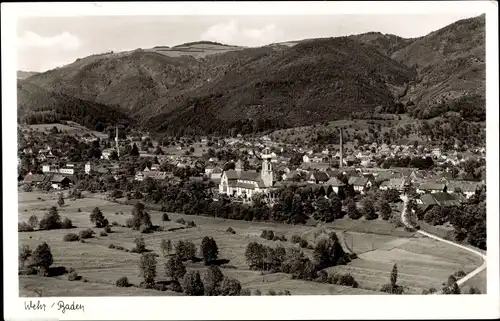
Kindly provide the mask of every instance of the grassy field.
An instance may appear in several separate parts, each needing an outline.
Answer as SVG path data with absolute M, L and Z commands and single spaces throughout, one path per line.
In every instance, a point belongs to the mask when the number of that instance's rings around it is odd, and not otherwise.
M 93 208 L 98 206 L 109 221 L 124 225 L 126 219 L 131 216 L 131 206 L 118 204 L 95 198 L 86 198 L 73 201 L 67 199 L 65 205 L 59 209 L 60 215 L 71 219 L 76 228 L 69 230 L 40 231 L 19 233 L 19 244 L 28 244 L 32 248 L 45 241 L 51 247 L 54 258 L 54 266 L 62 266 L 75 269 L 87 282 L 78 281 L 68 282 L 66 276 L 48 278 L 20 277 L 20 294 L 26 296 L 33 295 L 34 289 L 43 287 L 47 295 L 61 296 L 84 295 L 106 295 L 110 296 L 125 295 L 171 295 L 175 293 L 141 289 L 133 287 L 125 289 L 114 287 L 115 280 L 126 275 L 132 284 L 140 284 L 138 267 L 139 254 L 107 248 L 111 244 L 133 249 L 135 237 L 144 237 L 148 249 L 160 254 L 160 243 L 162 239 L 170 239 L 174 245 L 179 240 L 193 241 L 198 247 L 204 236 L 214 237 L 219 249 L 219 258 L 228 260 L 227 264 L 221 267 L 223 274 L 238 279 L 244 287 L 252 290 L 259 289 L 264 295 L 269 289 L 288 290 L 295 295 L 320 294 L 377 294 L 381 285 L 387 282 L 393 264 L 397 263 L 400 270 L 399 282 L 408 288 L 409 292 L 418 293 L 425 287 L 438 287 L 451 274 L 458 270 L 468 271 L 480 264 L 466 252 L 423 238 L 401 237 L 396 230 L 395 235 L 383 235 L 390 233 L 389 223 L 381 221 L 357 221 L 349 226 L 347 218 L 326 226 L 336 230 L 345 241 L 360 257 L 348 265 L 330 268 L 331 271 L 350 272 L 361 285 L 358 289 L 336 285 L 322 284 L 291 279 L 290 275 L 279 273 L 262 275 L 257 271 L 249 270 L 244 255 L 247 244 L 253 241 L 272 246 L 282 243 L 286 247 L 291 247 L 293 243 L 268 241 L 259 237 L 264 228 L 286 236 L 288 240 L 296 233 L 312 242 L 315 226 L 293 226 L 277 223 L 248 222 L 170 213 L 170 222 L 161 222 L 161 212 L 150 211 L 153 223 L 168 228 L 183 227 L 174 221 L 181 217 L 195 222 L 197 227 L 147 234 L 143 234 L 124 227 L 113 227 L 113 232 L 104 237 L 99 236 L 100 229 L 93 228 L 97 235 L 83 243 L 62 241 L 63 236 L 70 232 L 76 233 L 91 226 L 89 215 Z M 33 213 L 40 219 L 57 202 L 54 194 L 20 192 L 19 197 L 19 221 L 26 221 Z M 199 270 L 203 277 L 206 267 L 201 263 L 187 263 L 187 270 Z M 157 270 L 159 280 L 164 276 L 164 259 L 159 256 Z M 370 226 L 375 230 L 385 233 L 371 234 L 359 232 L 369 230 Z M 232 227 L 237 234 L 226 233 L 227 227 Z M 312 256 L 312 250 L 305 250 L 305 255 Z
M 446 281 L 449 275 L 461 270 L 467 273 L 473 270 L 481 264 L 481 259 L 467 251 L 450 246 L 429 238 L 421 237 L 408 238 L 386 237 L 379 236 L 375 237 L 371 235 L 350 232 L 344 234 L 346 241 L 350 246 L 354 245 L 354 250 L 360 257 L 348 265 L 329 268 L 328 270 L 343 273 L 350 272 L 360 284 L 361 288 L 377 290 L 383 285 L 389 282 L 390 274 L 393 264 L 398 264 L 398 283 L 405 288 L 405 293 L 420 294 L 423 289 L 438 288 Z
M 474 287 L 478 288 L 481 292 L 482 294 L 486 294 L 487 292 L 487 269 L 486 269 L 481 272 L 463 284 L 461 288 L 463 293 L 468 293 L 468 291 L 470 287 Z
M 45 132 L 49 132 L 54 126 L 58 128 L 58 130 L 70 135 L 77 135 L 81 136 L 85 134 L 89 134 L 93 137 L 98 137 L 102 139 L 108 137 L 107 133 L 103 133 L 91 130 L 72 121 L 67 121 L 67 125 L 59 124 L 43 124 L 27 125 L 27 127 L 36 131 Z

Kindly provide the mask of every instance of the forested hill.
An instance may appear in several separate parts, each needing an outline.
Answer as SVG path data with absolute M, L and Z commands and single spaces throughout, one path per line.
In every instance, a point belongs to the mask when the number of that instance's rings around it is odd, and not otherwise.
M 485 111 L 484 32 L 484 16 L 459 21 L 424 37 L 409 39 L 374 32 L 338 38 L 310 39 L 284 44 L 276 44 L 255 48 L 247 48 L 202 41 L 171 47 L 158 47 L 118 53 L 111 52 L 82 58 L 69 65 L 29 77 L 26 81 L 59 96 L 58 101 L 73 98 L 94 109 L 109 109 L 112 115 L 121 109 L 120 120 L 127 116 L 136 120 L 138 124 L 149 131 L 164 132 L 176 135 L 238 132 L 243 134 L 265 130 L 311 124 L 322 121 L 369 116 L 377 111 L 407 113 L 414 117 L 427 119 L 453 111 L 459 112 L 465 120 L 483 120 Z M 40 104 L 35 107 L 39 110 L 54 108 L 45 106 Z M 20 89 L 20 96 L 31 93 Z M 73 117 L 80 117 L 77 111 Z M 40 100 L 47 103 L 53 100 Z
M 64 120 L 69 120 L 77 122 L 86 127 L 92 129 L 99 131 L 103 131 L 106 127 L 121 124 L 128 126 L 135 124 L 125 113 L 115 108 L 88 101 L 83 100 L 63 94 L 51 92 L 33 84 L 22 80 L 18 80 L 17 90 L 18 102 L 18 119 L 19 123 L 28 124 L 55 123 Z
M 394 53 L 391 58 L 408 66 L 416 67 L 417 77 L 408 91 L 407 98 L 413 105 L 409 110 L 411 115 L 418 118 L 430 118 L 441 115 L 449 111 L 460 112 L 465 119 L 484 121 L 486 108 L 485 99 L 485 83 L 486 79 L 485 70 L 485 14 L 474 18 L 461 20 L 445 27 L 415 41 L 408 46 Z
M 354 112 L 372 111 L 378 106 L 388 107 L 395 104 L 395 96 L 391 90 L 395 87 L 403 88 L 414 76 L 413 71 L 370 47 L 344 37 L 340 38 L 321 39 L 300 43 L 286 50 L 274 51 L 231 67 L 223 75 L 188 93 L 186 98 L 178 103 L 175 109 L 159 115 L 155 115 L 145 122 L 151 128 L 161 131 L 165 130 L 200 133 L 206 132 L 225 133 L 233 127 L 242 133 L 256 131 L 274 126 L 279 127 L 303 125 L 330 119 L 340 119 Z

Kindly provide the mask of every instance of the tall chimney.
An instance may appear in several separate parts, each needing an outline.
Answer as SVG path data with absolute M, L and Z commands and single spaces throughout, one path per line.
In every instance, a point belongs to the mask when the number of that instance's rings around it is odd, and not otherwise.
M 120 156 L 119 143 L 119 139 L 118 134 L 119 136 L 118 127 L 117 125 L 116 128 L 116 135 L 115 139 L 116 145 L 116 149 L 118 157 Z
M 343 166 L 343 135 L 342 128 L 340 128 L 340 161 L 339 168 L 342 168 Z

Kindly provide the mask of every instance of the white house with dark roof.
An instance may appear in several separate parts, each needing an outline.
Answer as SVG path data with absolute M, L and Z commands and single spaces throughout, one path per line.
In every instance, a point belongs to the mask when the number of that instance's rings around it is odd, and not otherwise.
M 368 178 L 364 177 L 359 177 L 353 176 L 349 178 L 348 183 L 350 185 L 352 185 L 354 190 L 359 192 L 364 193 L 365 188 L 369 187 L 372 185 L 370 180 Z
M 342 182 L 335 177 L 331 177 L 325 184 L 326 187 L 331 186 L 333 190 L 336 194 L 338 194 L 340 189 L 344 188 L 346 186 Z
M 447 185 L 447 192 L 452 194 L 456 193 L 460 191 L 461 192 L 468 198 L 472 197 L 476 192 L 483 184 L 479 182 L 463 181 L 449 181 Z
M 240 196 L 250 198 L 256 193 L 266 193 L 270 192 L 273 186 L 273 172 L 271 160 L 272 156 L 267 153 L 263 153 L 261 156 L 263 160 L 261 172 L 243 170 L 243 163 L 240 159 L 235 165 L 235 169 L 222 172 L 221 181 L 219 187 L 219 193 L 231 196 Z
M 447 191 L 445 183 L 437 182 L 422 182 L 417 186 L 416 191 L 416 192 L 421 194 L 428 193 L 434 193 L 445 192 Z

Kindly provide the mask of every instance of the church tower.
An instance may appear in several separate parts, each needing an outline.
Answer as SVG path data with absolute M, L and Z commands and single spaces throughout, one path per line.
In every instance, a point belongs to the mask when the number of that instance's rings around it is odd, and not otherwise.
M 115 139 L 116 145 L 116 150 L 118 157 L 120 156 L 119 141 L 119 136 L 118 138 L 119 133 L 118 130 L 118 126 L 116 126 L 116 135 Z
M 273 173 L 271 160 L 272 156 L 269 152 L 270 151 L 266 148 L 263 152 L 261 156 L 262 160 L 263 160 L 261 172 L 261 178 L 263 182 L 266 187 L 272 187 L 273 183 Z

